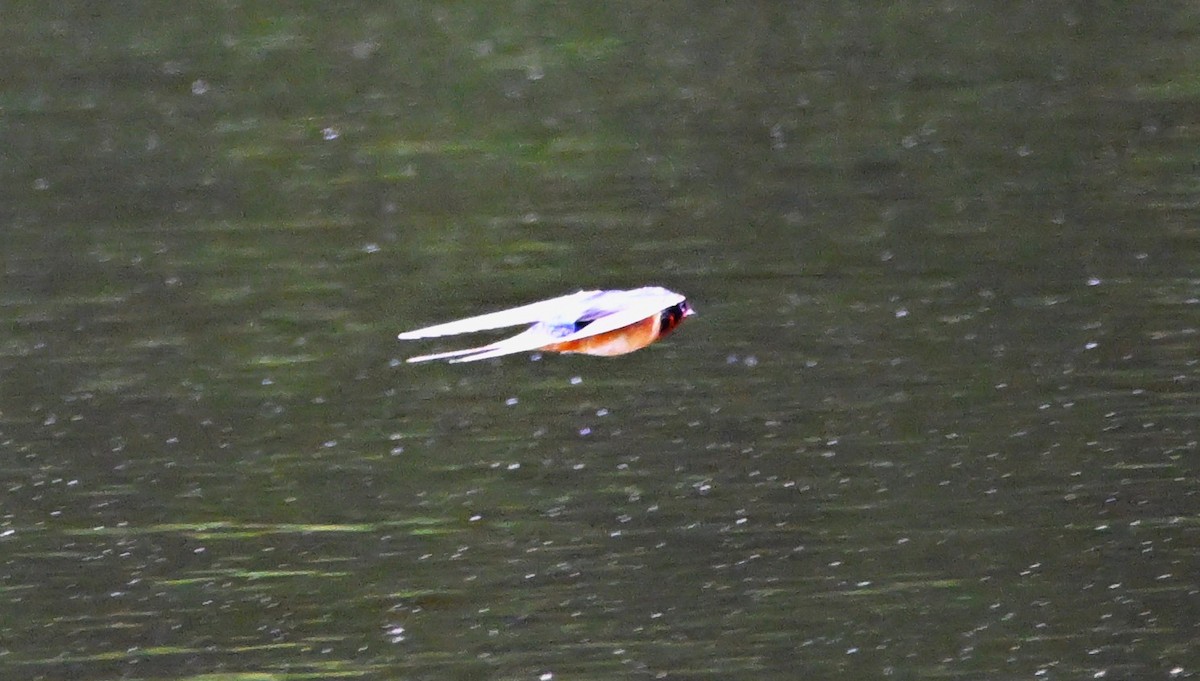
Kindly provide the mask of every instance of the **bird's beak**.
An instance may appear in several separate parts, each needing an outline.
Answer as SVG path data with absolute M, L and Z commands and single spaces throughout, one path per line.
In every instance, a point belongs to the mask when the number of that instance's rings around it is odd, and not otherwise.
M 689 307 L 685 312 L 683 316 L 686 318 L 695 315 L 696 313 L 693 309 Z

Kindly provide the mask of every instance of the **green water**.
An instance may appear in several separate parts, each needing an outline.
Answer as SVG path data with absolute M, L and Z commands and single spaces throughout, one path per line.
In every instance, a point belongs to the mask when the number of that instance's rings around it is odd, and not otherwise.
M 1190 678 L 1197 673 L 1200 395 L 1199 13 L 1193 3 L 1018 3 L 1006 5 L 791 3 L 334 3 L 14 3 L 0 23 L 0 253 L 0 673 L 6 679 L 403 679 Z M 454 345 L 396 342 L 399 331 L 581 289 L 654 284 L 686 293 L 699 312 L 665 342 L 621 358 L 515 356 L 472 365 L 404 365 L 404 357 Z

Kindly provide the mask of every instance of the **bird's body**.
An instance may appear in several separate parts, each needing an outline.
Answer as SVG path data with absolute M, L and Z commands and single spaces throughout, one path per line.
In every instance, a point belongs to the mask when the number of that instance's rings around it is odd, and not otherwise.
M 437 325 L 399 334 L 398 339 L 407 340 L 460 334 L 530 324 L 528 329 L 509 338 L 482 346 L 408 358 L 408 363 L 445 359 L 451 362 L 468 362 L 522 352 L 537 351 L 613 356 L 632 352 L 653 343 L 668 334 L 687 316 L 694 314 L 684 296 L 660 287 L 644 287 L 630 290 L 583 291 L 518 307 Z

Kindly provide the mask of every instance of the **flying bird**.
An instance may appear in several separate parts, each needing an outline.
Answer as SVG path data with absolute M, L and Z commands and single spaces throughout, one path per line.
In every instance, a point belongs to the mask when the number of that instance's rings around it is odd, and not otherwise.
M 529 328 L 511 337 L 481 346 L 407 358 L 408 363 L 445 359 L 452 363 L 477 361 L 516 353 L 538 351 L 611 356 L 634 352 L 666 336 L 685 318 L 694 314 L 684 296 L 661 287 L 644 287 L 630 290 L 597 290 L 583 291 L 521 306 L 401 333 L 398 339 L 409 340 L 462 334 L 529 324 Z

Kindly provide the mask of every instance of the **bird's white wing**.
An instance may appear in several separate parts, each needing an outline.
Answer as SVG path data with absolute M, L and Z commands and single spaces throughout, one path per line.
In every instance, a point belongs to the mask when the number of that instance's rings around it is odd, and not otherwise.
M 554 336 L 548 333 L 543 329 L 536 327 L 527 331 L 489 346 L 478 348 L 476 353 L 449 359 L 450 363 L 472 362 L 512 354 L 535 351 L 556 340 Z
M 552 318 L 575 319 L 587 308 L 587 301 L 603 292 L 600 291 L 579 291 L 579 292 L 505 310 L 485 314 L 423 328 L 398 334 L 398 339 L 409 340 L 460 334 L 534 323 Z
M 442 359 L 448 359 L 450 363 L 468 362 L 517 353 L 534 351 L 556 340 L 556 336 L 549 330 L 553 327 L 538 324 L 533 327 L 512 337 L 482 346 L 413 357 L 405 361 L 413 363 Z
M 470 348 L 436 353 L 411 357 L 405 360 L 408 363 L 417 363 L 435 360 L 448 359 L 452 362 L 456 361 L 451 358 L 464 356 L 489 350 L 493 346 L 483 346 Z

